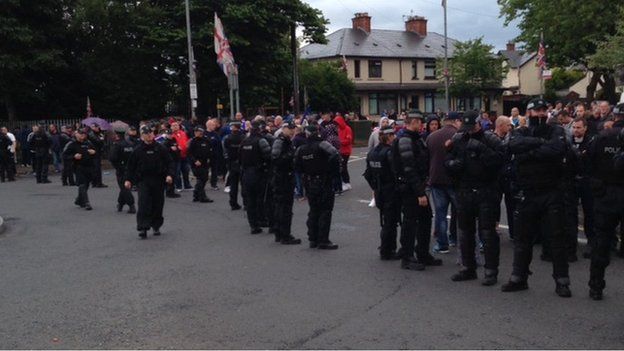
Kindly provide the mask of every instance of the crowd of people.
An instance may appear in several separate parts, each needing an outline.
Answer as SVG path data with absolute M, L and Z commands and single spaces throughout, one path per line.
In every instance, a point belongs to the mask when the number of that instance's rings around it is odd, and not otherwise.
M 399 116 L 397 121 L 382 118 L 379 126 L 371 136 L 365 176 L 374 192 L 374 204 L 379 208 L 382 223 L 380 253 L 382 260 L 401 260 L 401 268 L 423 270 L 426 266 L 443 264 L 440 260 L 433 258 L 429 250 L 433 215 L 434 253 L 447 253 L 450 246 L 458 245 L 462 269 L 450 278 L 454 281 L 477 280 L 477 254 L 480 248 L 484 256 L 484 286 L 497 284 L 500 255 L 500 236 L 497 229 L 501 216 L 501 201 L 505 203 L 510 238 L 514 241 L 513 271 L 509 281 L 501 287 L 504 293 L 528 289 L 529 268 L 532 258 L 533 246 L 537 241 L 542 243 L 541 260 L 552 262 L 556 293 L 562 297 L 571 297 L 568 263 L 577 261 L 579 202 L 583 211 L 584 231 L 589 243 L 583 256 L 591 259 L 589 287 L 591 299 L 602 300 L 610 254 L 617 244 L 616 228 L 624 217 L 624 103 L 613 108 L 606 102 L 592 103 L 589 109 L 581 102 L 551 105 L 539 98 L 528 103 L 526 116 L 520 116 L 518 108 L 514 108 L 510 117 L 500 116 L 491 121 L 489 114 L 472 111 L 464 113 L 449 112 L 443 119 L 436 115 L 424 116 L 418 113 Z M 396 242 L 399 223 L 401 227 L 399 251 Z M 451 206 L 451 224 L 449 229 L 447 217 Z M 624 248 L 620 245 L 620 255 L 624 254 Z
M 624 212 L 624 157 L 621 146 L 624 141 L 624 103 L 613 108 L 606 102 L 549 105 L 539 98 L 528 103 L 526 117 L 515 107 L 510 115 L 491 119 L 487 113 L 472 112 L 424 115 L 418 112 L 402 113 L 393 120 L 383 116 L 370 136 L 365 177 L 374 193 L 370 206 L 379 208 L 381 223 L 379 254 L 382 260 L 400 260 L 402 269 L 420 270 L 443 263 L 432 254 L 447 254 L 450 246 L 457 246 L 462 269 L 450 278 L 454 281 L 477 280 L 478 252 L 484 253 L 484 286 L 497 285 L 499 272 L 501 201 L 505 204 L 510 239 L 514 241 L 513 273 L 501 290 L 509 292 L 527 289 L 534 243 L 542 242 L 542 260 L 552 262 L 556 294 L 571 297 L 568 263 L 577 261 L 579 202 L 581 206 L 588 245 L 583 255 L 591 260 L 590 297 L 601 300 L 610 253 L 617 242 L 616 230 Z M 106 154 L 115 170 L 119 191 L 116 210 L 137 214 L 138 237 L 145 239 L 149 230 L 160 236 L 165 197 L 176 198 L 185 190 L 193 190 L 193 202 L 211 203 L 205 188 L 217 191 L 219 178 L 224 180 L 231 210 L 245 209 L 251 234 L 260 234 L 266 227 L 282 245 L 302 244 L 291 232 L 293 200 L 306 198 L 310 208 L 307 221 L 309 247 L 330 250 L 339 248 L 329 238 L 335 196 L 351 189 L 348 167 L 353 141 L 349 115 L 326 112 L 311 116 L 265 117 L 246 119 L 239 112 L 228 125 L 213 117 L 203 123 L 178 117 L 146 122 L 107 134 L 96 124 L 85 126 L 36 126 L 23 138 L 0 128 L 1 179 L 15 180 L 16 145 L 23 139 L 38 183 L 49 183 L 47 172 L 51 161 L 66 186 L 79 186 L 75 204 L 92 211 L 88 187 L 102 187 L 102 160 Z M 106 151 L 107 139 L 111 137 L 116 141 Z M 138 191 L 138 207 L 132 191 Z M 432 228 L 435 244 L 430 247 Z M 196 179 L 193 187 L 190 174 Z

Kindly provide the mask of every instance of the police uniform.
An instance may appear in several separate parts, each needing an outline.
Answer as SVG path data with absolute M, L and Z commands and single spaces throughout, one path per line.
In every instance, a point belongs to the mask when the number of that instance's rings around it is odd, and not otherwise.
M 76 185 L 75 180 L 73 166 L 73 160 L 66 161 L 63 157 L 63 167 L 61 175 L 62 182 L 63 186 L 68 186 L 66 185 L 72 186 Z M 72 141 L 72 136 L 67 133 L 61 133 L 60 140 L 61 150 L 64 150 L 65 146 Z
M 380 212 L 381 228 L 380 236 L 381 244 L 379 250 L 381 260 L 390 260 L 401 259 L 396 253 L 397 245 L 397 226 L 400 221 L 401 203 L 396 181 L 393 171 L 392 145 L 381 142 L 367 154 L 366 163 L 366 169 L 364 176 L 374 193 L 375 203 Z M 394 130 L 391 126 L 379 130 L 380 135 L 394 135 Z
M 510 292 L 528 289 L 527 283 L 535 238 L 536 229 L 543 228 L 549 235 L 548 240 L 553 262 L 553 275 L 556 285 L 556 293 L 562 297 L 571 297 L 566 247 L 566 234 L 563 228 L 564 222 L 564 204 L 563 195 L 558 185 L 561 180 L 566 147 L 565 132 L 562 127 L 546 123 L 547 117 L 535 117 L 529 117 L 529 126 L 514 130 L 509 141 L 509 150 L 515 162 L 516 170 L 514 177 L 514 187 L 516 191 L 515 231 L 513 269 L 510 281 L 502 286 L 502 291 Z M 527 110 L 545 110 L 546 102 L 541 99 L 534 99 L 528 105 Z
M 245 135 L 240 131 L 241 123 L 239 122 L 231 122 L 229 126 L 237 125 L 240 129 L 234 132 L 234 130 L 223 139 L 223 147 L 224 157 L 228 173 L 228 182 L 230 187 L 229 198 L 229 203 L 232 210 L 238 210 L 242 207 L 238 203 L 238 196 L 241 172 L 239 157 L 239 150 Z
M 400 241 L 401 247 L 399 251 L 402 260 L 401 265 L 402 269 L 417 270 L 424 270 L 426 265 L 442 265 L 442 260 L 434 259 L 429 252 L 431 234 L 432 212 L 429 202 L 424 206 L 420 205 L 418 199 L 426 196 L 425 190 L 429 171 L 429 159 L 426 145 L 419 132 L 404 129 L 402 134 L 394 141 L 392 151 L 393 159 L 399 191 L 401 195 L 401 209 L 403 217 L 401 227 Z M 407 118 L 419 118 L 424 124 L 424 117 L 420 114 L 410 114 Z M 414 259 L 414 250 L 417 254 Z
M 51 183 L 48 179 L 48 171 L 50 160 L 50 148 L 52 143 L 50 138 L 47 133 L 43 130 L 43 126 L 40 126 L 38 132 L 33 132 L 28 141 L 29 148 L 34 157 L 33 160 L 33 165 L 36 176 L 37 183 Z
M 277 231 L 276 226 L 276 222 L 274 218 L 275 211 L 274 206 L 274 197 L 273 188 L 270 183 L 270 179 L 267 178 L 266 186 L 264 188 L 264 193 L 262 197 L 263 200 L 261 208 L 263 212 L 262 216 L 262 220 L 261 227 L 269 227 L 269 233 L 274 233 Z M 260 128 L 262 136 L 268 143 L 271 149 L 276 139 L 270 132 L 266 127 L 265 122 L 261 122 Z M 267 165 L 267 169 L 271 169 L 271 158 Z
M 121 212 L 124 205 L 128 205 L 129 208 L 128 213 L 136 213 L 135 202 L 132 192 L 128 189 L 126 189 L 124 184 L 127 164 L 131 155 L 141 142 L 137 136 L 133 136 L 128 133 L 126 133 L 125 137 L 117 142 L 113 145 L 109 159 L 111 163 L 115 168 L 116 172 L 116 177 L 119 188 L 119 193 L 117 201 L 117 211 Z M 136 128 L 130 127 L 132 130 L 136 131 Z
M 75 173 L 76 179 L 76 184 L 78 187 L 78 196 L 74 203 L 79 206 L 88 210 L 92 209 L 88 196 L 88 188 L 94 177 L 95 167 L 94 162 L 97 156 L 97 152 L 94 145 L 86 137 L 86 131 L 82 130 L 78 130 L 77 133 L 85 136 L 85 141 L 79 141 L 75 139 L 69 142 L 65 147 L 63 151 L 63 158 L 66 163 L 72 163 L 72 167 Z M 80 159 L 76 158 L 76 155 L 80 155 Z
M 595 203 L 595 236 L 591 243 L 592 247 L 589 284 L 590 290 L 590 297 L 595 300 L 601 300 L 603 296 L 603 290 L 606 286 L 605 277 L 605 271 L 610 262 L 610 252 L 616 238 L 616 228 L 618 224 L 622 225 L 622 215 L 624 211 L 624 148 L 624 103 L 617 105 L 614 109 L 614 114 L 616 121 L 611 129 L 606 129 L 600 132 L 590 143 L 587 154 L 592 166 L 591 185 Z
M 95 170 L 93 182 L 93 187 L 102 188 L 108 187 L 102 183 L 102 171 L 101 167 L 102 159 L 102 154 L 104 149 L 106 137 L 105 133 L 102 131 L 97 124 L 93 124 L 92 128 L 93 126 L 101 130 L 96 132 L 95 130 L 91 129 L 89 133 L 89 139 L 94 146 L 96 150 L 96 157 L 94 160 Z
M 5 183 L 6 178 L 11 179 L 12 177 L 10 166 L 10 162 L 12 162 L 12 156 L 10 152 L 9 148 L 13 143 L 6 134 L 0 133 L 0 181 Z
M 205 190 L 205 186 L 208 180 L 210 165 L 212 161 L 213 151 L 211 143 L 209 139 L 203 135 L 204 131 L 201 127 L 195 127 L 194 131 L 202 133 L 200 137 L 196 136 L 190 140 L 187 152 L 192 171 L 196 179 L 195 188 L 193 194 L 193 202 L 210 203 L 214 201 L 207 197 Z M 201 164 L 199 166 L 195 165 L 198 160 Z
M 307 143 L 297 149 L 295 155 L 295 166 L 297 171 L 301 172 L 310 208 L 307 221 L 308 237 L 310 248 L 327 249 L 337 249 L 338 245 L 332 243 L 329 239 L 330 228 L 335 196 L 332 186 L 333 179 L 338 176 L 340 168 L 340 157 L 338 151 L 329 143 L 323 140 L 319 134 L 318 124 L 306 126 Z
M 476 132 L 479 114 L 475 111 L 468 111 L 463 116 L 462 128 L 453 136 L 448 156 L 445 165 L 454 182 L 457 199 L 457 221 L 459 232 L 462 269 L 450 279 L 454 281 L 461 281 L 477 279 L 477 265 L 475 251 L 477 233 L 475 229 L 478 224 L 478 235 L 484 241 L 485 270 L 485 277 L 482 284 L 487 286 L 496 285 L 500 255 L 500 239 L 496 229 L 496 224 L 500 210 L 500 203 L 499 190 L 497 186 L 498 177 L 504 162 L 501 139 L 490 132 L 485 132 L 480 129 Z
M 271 185 L 273 196 L 273 200 L 275 241 L 287 245 L 300 244 L 301 240 L 293 237 L 291 233 L 291 227 L 293 215 L 294 193 L 295 182 L 294 175 L 294 156 L 295 150 L 291 138 L 286 136 L 282 132 L 275 140 L 272 147 L 271 157 L 272 173 Z M 295 123 L 291 122 L 285 124 L 283 128 L 296 129 Z
M 163 211 L 165 196 L 164 197 L 166 178 L 169 176 L 172 180 L 175 172 L 174 165 L 170 155 L 163 145 L 153 141 L 149 144 L 143 141 L 130 156 L 127 164 L 126 179 L 132 185 L 137 185 L 138 193 L 137 229 L 141 238 L 146 238 L 147 232 L 151 227 L 154 231 L 154 235 L 160 235 L 160 228 L 164 222 Z M 149 127 L 145 126 L 141 128 L 141 134 L 153 133 Z
M 267 185 L 268 167 L 271 155 L 271 146 L 260 132 L 261 125 L 257 122 L 252 122 L 252 129 L 249 136 L 245 138 L 241 144 L 239 151 L 239 157 L 242 169 L 242 182 L 243 194 L 248 220 L 252 234 L 258 234 L 262 232 L 261 226 L 265 220 L 264 213 L 262 206 Z

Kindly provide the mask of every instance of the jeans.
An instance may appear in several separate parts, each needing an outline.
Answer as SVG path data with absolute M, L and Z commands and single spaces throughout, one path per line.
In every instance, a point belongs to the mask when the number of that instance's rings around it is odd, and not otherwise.
M 297 172 L 295 172 L 295 196 L 298 197 L 303 197 L 304 195 L 304 190 L 302 181 L 302 177 L 301 173 Z
M 443 185 L 439 186 L 431 186 L 431 192 L 435 209 L 434 230 L 438 247 L 443 248 L 448 248 L 449 244 L 448 226 L 447 215 L 449 211 L 449 204 L 457 207 L 457 203 L 455 193 L 453 189 L 450 185 Z
M 183 184 L 185 189 L 189 189 L 192 188 L 189 178 L 190 166 L 187 158 L 182 158 L 180 161 L 180 166 L 179 170 L 177 170 L 178 175 L 177 179 L 175 183 L 176 188 L 181 189 Z M 180 174 L 181 172 L 181 177 L 179 176 Z
M 60 172 L 62 169 L 62 161 L 61 152 L 60 150 L 58 151 L 52 151 L 53 165 L 56 172 Z

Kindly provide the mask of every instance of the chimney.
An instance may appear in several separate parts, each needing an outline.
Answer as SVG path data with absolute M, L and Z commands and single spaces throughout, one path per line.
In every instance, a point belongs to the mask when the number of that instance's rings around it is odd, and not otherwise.
M 513 42 L 508 42 L 506 46 L 507 47 L 507 51 L 515 51 L 515 43 Z
M 365 13 L 356 13 L 354 18 L 352 19 L 353 27 L 354 30 L 360 29 L 368 33 L 372 32 L 371 31 L 371 17 L 367 14 L 369 13 L 363 12 Z
M 409 16 L 405 23 L 406 31 L 416 33 L 423 37 L 427 36 L 427 18 L 420 16 Z

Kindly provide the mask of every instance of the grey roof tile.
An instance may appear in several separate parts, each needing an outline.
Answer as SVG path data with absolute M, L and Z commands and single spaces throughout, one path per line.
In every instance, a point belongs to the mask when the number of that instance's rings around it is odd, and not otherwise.
M 387 30 L 373 29 L 370 34 L 358 29 L 343 28 L 327 36 L 328 44 L 308 44 L 300 49 L 301 59 L 314 59 L 345 56 L 354 57 L 425 58 L 436 58 L 444 56 L 444 36 L 434 32 L 430 32 L 424 38 L 416 33 L 398 30 Z M 448 38 L 449 47 L 448 54 L 452 57 L 456 40 Z

